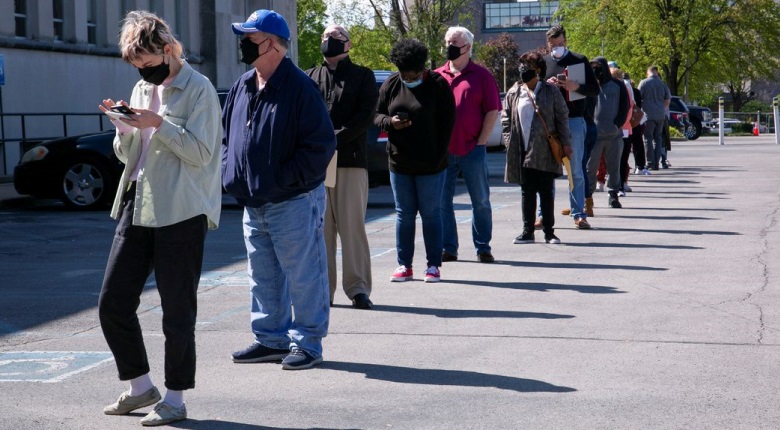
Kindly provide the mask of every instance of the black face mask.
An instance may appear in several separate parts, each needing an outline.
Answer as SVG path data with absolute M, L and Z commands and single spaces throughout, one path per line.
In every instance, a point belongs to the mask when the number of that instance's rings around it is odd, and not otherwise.
M 139 73 L 144 81 L 148 82 L 154 85 L 161 85 L 170 74 L 169 64 L 167 64 L 163 61 L 160 65 L 141 68 L 138 69 Z
M 447 59 L 451 61 L 452 61 L 458 58 L 462 55 L 461 50 L 464 46 L 458 47 L 454 45 L 448 45 L 447 50 Z
M 244 36 L 240 42 L 241 57 L 240 61 L 246 64 L 250 65 L 256 61 L 259 57 L 258 51 L 259 45 L 253 42 L 248 38 Z
M 345 47 L 346 41 L 339 40 L 332 37 L 328 37 L 328 39 L 321 44 L 321 52 L 325 58 L 330 58 L 335 57 L 345 52 Z
M 599 68 L 594 67 L 593 70 L 594 74 L 599 82 L 602 82 L 604 77 L 604 73 L 602 68 L 598 67 Z
M 519 70 L 521 74 L 521 79 L 523 83 L 527 83 L 534 79 L 537 75 L 536 70 L 530 68 L 526 68 L 522 65 L 519 69 Z

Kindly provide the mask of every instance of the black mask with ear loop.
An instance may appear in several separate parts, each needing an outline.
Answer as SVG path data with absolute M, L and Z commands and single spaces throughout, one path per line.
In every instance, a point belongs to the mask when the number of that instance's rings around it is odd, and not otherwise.
M 162 63 L 156 66 L 151 66 L 138 69 L 139 73 L 144 81 L 148 82 L 154 85 L 161 85 L 170 74 L 170 66 L 164 60 Z
M 335 57 L 341 54 L 345 53 L 345 45 L 347 41 L 343 41 L 329 36 L 326 41 L 322 42 L 321 47 L 321 52 L 325 58 L 330 58 Z
M 535 78 L 537 74 L 535 69 L 529 68 L 524 65 L 519 66 L 519 70 L 521 74 L 521 79 L 523 83 L 527 83 L 534 79 Z

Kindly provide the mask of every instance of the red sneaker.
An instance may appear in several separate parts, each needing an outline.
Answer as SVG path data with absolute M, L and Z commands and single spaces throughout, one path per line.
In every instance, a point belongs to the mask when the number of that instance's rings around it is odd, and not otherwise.
M 430 266 L 426 269 L 425 274 L 425 282 L 439 282 L 440 280 L 440 272 L 438 267 L 434 266 Z
M 391 278 L 391 282 L 403 282 L 408 281 L 413 279 L 413 272 L 411 267 L 407 267 L 402 265 L 397 268 L 393 274 Z

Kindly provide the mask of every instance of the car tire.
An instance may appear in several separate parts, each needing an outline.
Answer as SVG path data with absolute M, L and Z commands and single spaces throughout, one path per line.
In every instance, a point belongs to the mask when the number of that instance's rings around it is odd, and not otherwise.
M 698 139 L 701 135 L 702 131 L 702 124 L 698 119 L 694 118 L 690 122 L 684 133 L 688 140 L 694 140 Z
M 68 209 L 84 211 L 103 209 L 113 200 L 116 189 L 116 180 L 112 175 L 111 171 L 104 162 L 93 157 L 86 157 L 73 160 L 65 165 L 62 171 L 60 183 L 60 199 Z

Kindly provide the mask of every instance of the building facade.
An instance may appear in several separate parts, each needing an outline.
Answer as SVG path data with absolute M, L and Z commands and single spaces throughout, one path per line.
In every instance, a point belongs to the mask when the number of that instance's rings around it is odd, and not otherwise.
M 554 22 L 553 15 L 558 7 L 558 1 L 496 0 L 490 1 L 475 1 L 474 7 L 476 21 L 479 26 L 474 32 L 476 40 L 484 43 L 502 33 L 508 33 L 518 45 L 520 53 L 546 45 L 545 33 Z
M 18 113 L 99 113 L 98 106 L 103 99 L 127 100 L 140 75 L 133 66 L 121 60 L 117 43 L 122 20 L 129 10 L 150 10 L 167 21 L 184 46 L 187 59 L 194 68 L 209 78 L 217 88 L 228 88 L 248 67 L 239 61 L 238 38 L 231 32 L 230 23 L 243 21 L 256 9 L 273 9 L 283 15 L 290 26 L 292 40 L 289 56 L 297 63 L 296 1 L 283 0 L 2 0 L 0 4 L 0 65 L 2 69 L 0 92 L 0 150 L 0 176 L 8 176 L 21 155 L 19 139 L 23 133 L 29 139 L 64 135 L 62 117 L 30 117 L 22 124 Z M 101 117 L 75 116 L 67 119 L 67 135 L 98 131 Z

